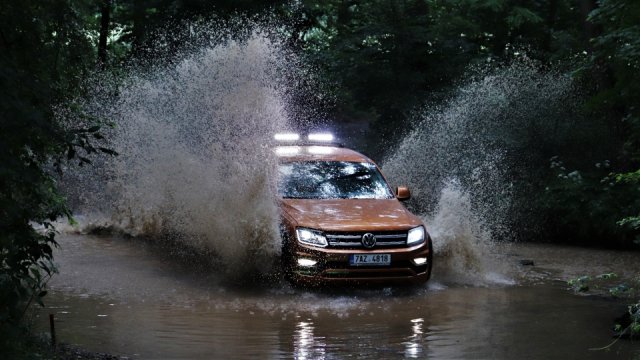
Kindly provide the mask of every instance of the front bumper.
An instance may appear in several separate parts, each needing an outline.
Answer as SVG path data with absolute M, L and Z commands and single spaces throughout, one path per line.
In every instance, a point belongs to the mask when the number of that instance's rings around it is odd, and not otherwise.
M 366 250 L 357 250 L 309 247 L 298 245 L 287 264 L 289 277 L 294 283 L 311 286 L 334 284 L 374 284 L 387 285 L 420 284 L 429 280 L 432 266 L 432 247 L 430 239 L 424 243 L 413 247 Z M 349 256 L 353 254 L 377 254 L 391 254 L 391 263 L 387 266 L 352 266 L 349 262 Z M 299 266 L 297 259 L 308 259 L 318 261 L 314 266 Z M 427 263 L 420 265 L 416 265 L 411 261 L 416 258 L 427 258 Z

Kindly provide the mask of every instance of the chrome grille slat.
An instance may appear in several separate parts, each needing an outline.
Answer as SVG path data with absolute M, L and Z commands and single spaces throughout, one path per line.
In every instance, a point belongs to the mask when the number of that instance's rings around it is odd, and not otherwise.
M 390 234 L 388 235 L 375 235 L 377 239 L 382 239 L 399 238 L 405 238 L 406 240 L 407 235 L 405 234 Z
M 331 246 L 350 247 L 360 247 L 363 245 L 359 242 L 329 242 L 330 247 Z
M 336 238 L 334 239 L 360 239 L 361 237 L 361 235 L 341 235 L 329 234 L 325 236 L 330 239 Z
M 376 241 L 376 246 L 398 246 L 402 245 L 402 246 L 406 245 L 406 242 L 404 241 L 400 241 L 382 242 L 378 241 L 377 243 Z

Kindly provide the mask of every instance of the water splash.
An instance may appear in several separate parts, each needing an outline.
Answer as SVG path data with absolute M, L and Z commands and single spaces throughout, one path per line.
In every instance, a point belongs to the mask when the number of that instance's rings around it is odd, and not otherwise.
M 441 263 L 437 266 L 442 270 L 439 275 L 451 278 L 451 275 L 482 274 L 487 266 L 484 262 L 488 253 L 488 234 L 481 221 L 474 216 L 470 208 L 470 202 L 469 195 L 455 182 L 450 182 L 442 191 L 438 206 L 432 219 L 428 222 L 434 225 L 430 227 L 430 233 L 437 241 L 434 246 L 434 250 L 438 253 Z M 462 218 L 460 214 L 468 215 Z
M 433 215 L 426 218 L 424 222 L 432 226 L 429 227 L 430 234 L 434 240 L 434 250 L 437 255 L 437 260 L 434 264 L 434 276 L 437 280 L 446 283 L 485 285 L 490 284 L 513 284 L 512 280 L 508 278 L 511 269 L 499 262 L 495 253 L 498 245 L 492 242 L 491 232 L 481 218 L 472 212 L 470 194 L 462 188 L 458 182 L 450 181 L 441 192 L 441 195 Z
M 527 204 L 517 201 L 532 174 L 526 167 L 532 162 L 543 162 L 551 156 L 545 152 L 554 143 L 560 143 L 572 133 L 566 130 L 568 119 L 575 118 L 575 87 L 570 77 L 550 71 L 541 71 L 534 62 L 523 60 L 506 67 L 478 70 L 441 105 L 430 106 L 419 112 L 413 130 L 385 160 L 383 169 L 394 184 L 409 184 L 414 195 L 409 207 L 423 217 L 433 236 L 436 255 L 435 279 L 443 278 L 462 283 L 508 283 L 508 269 L 500 269 L 500 262 L 494 254 L 501 239 L 518 240 L 514 225 L 520 222 Z
M 116 125 L 109 137 L 110 147 L 121 154 L 90 174 L 79 175 L 94 181 L 99 177 L 107 179 L 98 190 L 89 186 L 74 187 L 76 198 L 84 198 L 85 207 L 79 210 L 89 218 L 88 226 L 95 226 L 95 219 L 107 219 L 108 226 L 131 235 L 158 238 L 171 238 L 195 247 L 204 247 L 213 251 L 229 273 L 267 273 L 280 251 L 280 240 L 272 174 L 276 166 L 268 145 L 274 133 L 288 126 L 290 111 L 287 95 L 291 84 L 285 83 L 283 74 L 301 70 L 295 60 L 277 40 L 255 28 L 245 39 L 229 38 L 183 55 L 180 60 L 145 72 L 135 71 L 117 90 L 117 95 L 106 96 L 104 87 L 85 104 L 93 115 L 112 119 Z M 77 181 L 82 185 L 90 181 Z

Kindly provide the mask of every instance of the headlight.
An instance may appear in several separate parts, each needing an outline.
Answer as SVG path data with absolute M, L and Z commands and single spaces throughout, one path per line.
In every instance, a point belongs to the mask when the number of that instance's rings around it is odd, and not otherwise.
M 420 226 L 409 230 L 407 238 L 407 245 L 413 245 L 421 243 L 425 241 L 425 230 L 423 226 Z
M 328 245 L 326 238 L 322 232 L 314 230 L 303 228 L 297 228 L 296 230 L 297 238 L 299 242 L 304 244 L 321 247 L 325 247 Z

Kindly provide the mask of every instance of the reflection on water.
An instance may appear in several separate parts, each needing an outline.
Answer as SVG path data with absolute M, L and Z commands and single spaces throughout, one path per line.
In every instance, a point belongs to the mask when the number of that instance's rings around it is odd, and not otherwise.
M 314 335 L 314 326 L 312 321 L 299 321 L 294 334 L 294 350 L 293 354 L 294 358 L 302 360 L 313 359 L 326 359 L 325 347 L 327 345 L 323 342 L 323 338 L 316 338 Z
M 393 358 L 478 359 L 631 359 L 640 357 L 640 342 L 619 341 L 609 352 L 592 352 L 587 348 L 609 344 L 611 320 L 625 310 L 624 304 L 598 298 L 584 298 L 568 293 L 561 284 L 550 281 L 535 285 L 480 287 L 462 287 L 438 282 L 437 278 L 425 288 L 312 291 L 294 289 L 282 282 L 265 286 L 235 287 L 218 281 L 209 274 L 194 272 L 193 268 L 178 266 L 134 242 L 88 237 L 62 237 L 64 251 L 59 254 L 61 273 L 51 284 L 52 289 L 39 321 L 42 330 L 47 329 L 47 313 L 55 313 L 59 340 L 88 348 L 143 359 L 198 359 L 255 358 L 336 359 L 349 358 L 370 359 Z M 534 254 L 529 247 L 513 248 L 530 257 L 542 256 L 547 249 Z M 602 251 L 599 262 L 611 261 Z
M 583 359 L 628 359 L 640 355 L 640 345 L 636 342 L 620 342 L 609 352 L 592 352 L 588 348 L 610 342 L 610 320 L 625 308 L 609 301 L 581 298 L 550 287 L 512 287 L 508 288 L 451 288 L 439 291 L 401 295 L 375 295 L 368 292 L 353 296 L 357 305 L 346 310 L 330 305 L 331 294 L 308 296 L 304 293 L 278 295 L 266 293 L 242 294 L 227 292 L 208 299 L 194 299 L 195 303 L 165 302 L 161 299 L 140 301 L 92 296 L 85 297 L 54 292 L 44 313 L 52 312 L 56 314 L 59 339 L 97 351 L 105 351 L 146 359 L 171 359 L 250 358 L 340 359 L 350 357 L 366 359 L 393 358 L 482 359 L 563 359 L 579 357 Z M 286 302 L 285 306 L 266 311 L 261 302 Z M 46 330 L 46 316 L 42 316 L 42 328 Z M 321 303 L 314 309 L 309 303 Z
M 405 343 L 405 357 L 412 358 L 417 358 L 421 355 L 422 351 L 422 335 L 423 333 L 422 328 L 424 319 L 420 318 L 410 320 L 412 324 L 411 327 L 412 333 L 407 339 Z

